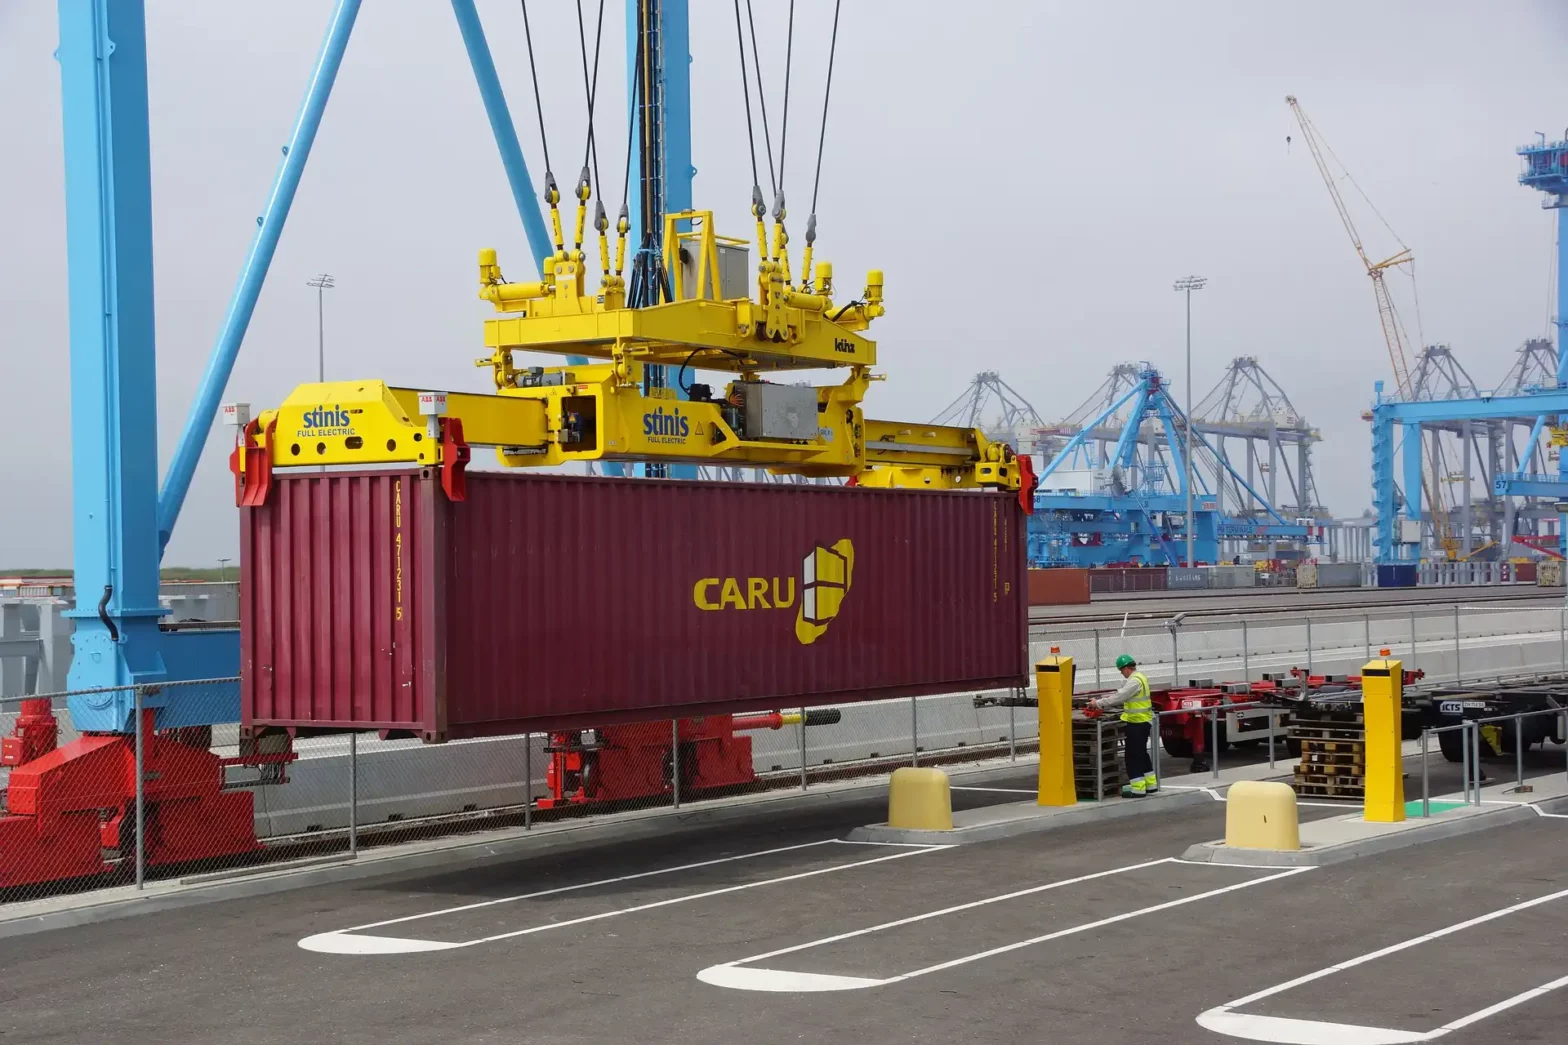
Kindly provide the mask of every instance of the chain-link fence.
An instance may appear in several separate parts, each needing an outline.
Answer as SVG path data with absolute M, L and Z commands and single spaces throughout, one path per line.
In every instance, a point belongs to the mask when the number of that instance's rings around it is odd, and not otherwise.
M 853 704 L 432 743 L 374 733 L 243 737 L 238 725 L 190 726 L 204 706 L 234 706 L 239 679 L 218 679 L 109 690 L 0 698 L 0 778 L 7 814 L 0 818 L 0 903 L 107 885 L 237 874 L 286 861 L 352 860 L 367 850 L 495 829 L 522 829 L 589 816 L 623 816 L 743 794 L 827 789 L 878 778 L 902 764 L 1001 764 L 1035 755 L 1038 735 L 1036 712 L 1002 702 L 979 707 L 972 691 Z M 1139 625 L 1040 629 L 1030 639 L 1032 660 L 1056 646 L 1075 659 L 1078 691 L 1110 688 L 1118 679 L 1113 660 L 1129 652 L 1156 685 L 1193 680 L 1249 681 L 1299 668 L 1318 674 L 1352 673 L 1384 647 L 1436 682 L 1568 673 L 1568 628 L 1559 609 L 1480 606 L 1278 617 L 1182 618 Z M 77 712 L 99 724 L 116 708 L 126 732 L 81 734 L 74 726 Z

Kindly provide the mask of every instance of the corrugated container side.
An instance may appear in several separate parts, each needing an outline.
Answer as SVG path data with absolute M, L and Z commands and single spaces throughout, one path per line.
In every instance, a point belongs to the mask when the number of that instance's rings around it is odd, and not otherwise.
M 1318 587 L 1329 588 L 1361 587 L 1363 583 L 1363 566 L 1359 563 L 1319 563 L 1317 567 Z
M 243 719 L 326 726 L 372 721 L 418 728 L 416 689 L 421 673 L 430 670 L 431 618 L 416 614 L 417 579 L 426 530 L 414 518 L 421 483 L 414 472 L 291 478 L 275 484 L 267 507 L 241 510 L 242 702 Z
M 1304 563 L 1297 567 L 1296 576 L 1296 587 L 1301 588 L 1318 588 L 1318 565 L 1314 563 Z
M 761 707 L 787 706 L 1020 684 L 1025 669 L 1027 632 L 1023 516 L 1008 496 L 751 484 L 685 483 L 481 473 L 469 475 L 467 501 L 449 503 L 434 481 L 410 474 L 285 477 L 262 508 L 243 510 L 246 612 L 244 724 L 405 729 L 438 739 Z
M 1538 586 L 1562 586 L 1564 582 L 1563 560 L 1554 559 L 1543 559 L 1537 565 L 1537 573 L 1536 582 Z
M 1191 590 L 1207 588 L 1209 584 L 1209 578 L 1204 568 L 1198 567 L 1170 567 L 1167 571 L 1167 590 Z
M 1535 583 L 1537 579 L 1537 564 L 1533 562 L 1513 563 L 1513 579 L 1515 583 Z
M 1090 600 L 1089 570 L 1080 568 L 1053 567 L 1045 569 L 1029 569 L 1027 577 L 1029 603 L 1031 606 L 1088 604 Z

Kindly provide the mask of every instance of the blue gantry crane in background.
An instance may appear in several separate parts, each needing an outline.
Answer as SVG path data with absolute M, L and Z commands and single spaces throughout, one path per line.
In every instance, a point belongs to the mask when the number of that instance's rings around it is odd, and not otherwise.
M 1189 420 L 1186 412 L 1175 402 L 1161 373 L 1148 363 L 1138 364 L 1127 389 L 1081 426 L 1041 469 L 1029 529 L 1030 564 L 1038 567 L 1128 564 L 1180 566 L 1219 562 L 1222 542 L 1263 541 L 1303 544 L 1321 535 L 1321 528 L 1306 520 L 1288 520 L 1241 476 L 1198 429 L 1193 431 L 1193 453 L 1206 467 L 1191 469 L 1196 485 L 1192 518 L 1187 518 L 1187 471 L 1183 457 Z M 1204 470 L 1234 484 L 1260 506 L 1256 517 L 1228 517 L 1221 512 L 1217 489 L 1211 489 Z M 1125 410 L 1118 439 L 1108 451 L 1096 436 Z M 1194 534 L 1192 562 L 1186 562 L 1185 543 L 1189 524 Z
M 1547 194 L 1542 208 L 1557 211 L 1557 305 L 1556 309 L 1557 357 L 1555 384 L 1510 395 L 1483 395 L 1461 399 L 1409 401 L 1402 397 L 1384 397 L 1383 382 L 1376 383 L 1372 417 L 1374 508 L 1378 519 L 1375 555 L 1379 563 L 1416 561 L 1422 555 L 1424 523 L 1431 523 L 1442 507 L 1422 503 L 1422 425 L 1529 417 L 1538 418 L 1526 446 L 1527 455 L 1545 431 L 1555 446 L 1568 443 L 1568 353 L 1563 352 L 1568 289 L 1568 134 L 1551 142 L 1542 133 L 1538 142 L 1516 149 L 1525 162 L 1519 183 Z M 1495 476 L 1493 494 L 1502 498 L 1532 496 L 1568 502 L 1568 457 L 1559 452 L 1556 474 L 1514 472 Z M 1564 531 L 1564 517 L 1559 515 L 1557 548 L 1559 556 L 1568 554 L 1568 535 Z M 1395 426 L 1402 430 L 1402 454 L 1395 453 Z M 1395 476 L 1402 465 L 1404 498 L 1401 502 Z M 1505 544 L 1512 545 L 1515 534 L 1504 534 Z

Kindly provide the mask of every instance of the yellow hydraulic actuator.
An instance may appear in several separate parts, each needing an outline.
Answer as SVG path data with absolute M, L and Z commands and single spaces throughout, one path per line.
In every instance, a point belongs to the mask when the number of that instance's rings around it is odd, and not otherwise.
M 1059 647 L 1051 647 L 1051 654 L 1036 664 L 1040 749 L 1038 804 L 1042 806 L 1069 806 L 1077 803 L 1073 759 L 1071 703 L 1074 685 L 1074 666 L 1072 657 L 1059 655 Z
M 1405 816 L 1401 743 L 1403 666 L 1401 660 L 1389 659 L 1390 649 L 1381 649 L 1381 659 L 1371 661 L 1362 669 L 1362 696 L 1365 737 L 1365 820 L 1369 822 L 1402 822 Z

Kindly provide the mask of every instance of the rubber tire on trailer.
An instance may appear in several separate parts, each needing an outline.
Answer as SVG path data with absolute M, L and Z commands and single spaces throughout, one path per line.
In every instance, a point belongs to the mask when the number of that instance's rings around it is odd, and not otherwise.
M 1194 752 L 1193 742 L 1184 737 L 1167 737 L 1162 740 L 1165 752 L 1172 757 L 1182 759 L 1191 758 Z
M 1437 734 L 1440 750 L 1447 761 L 1454 763 L 1462 763 L 1464 754 L 1464 742 L 1461 731 L 1455 730 Z

